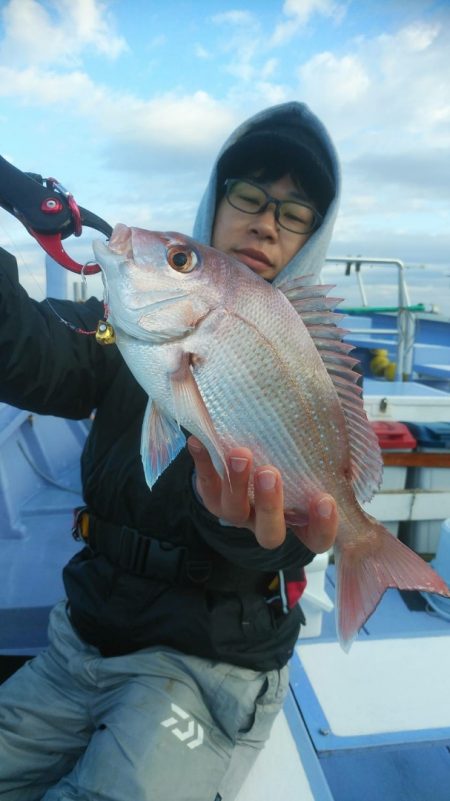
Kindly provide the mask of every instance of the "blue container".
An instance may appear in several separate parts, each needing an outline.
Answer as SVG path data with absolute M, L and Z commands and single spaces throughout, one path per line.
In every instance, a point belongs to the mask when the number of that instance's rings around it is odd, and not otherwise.
M 423 424 L 417 424 L 408 422 L 407 426 L 417 441 L 417 447 L 421 449 L 450 449 L 450 422 L 443 422 Z

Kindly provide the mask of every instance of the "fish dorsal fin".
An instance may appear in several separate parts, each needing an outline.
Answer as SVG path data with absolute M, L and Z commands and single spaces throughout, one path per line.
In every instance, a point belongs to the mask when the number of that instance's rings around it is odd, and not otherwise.
M 337 392 L 345 419 L 349 440 L 352 470 L 352 485 L 359 503 L 363 503 L 371 499 L 381 483 L 383 466 L 378 439 L 368 421 L 361 395 L 363 390 L 357 383 L 359 375 L 353 368 L 360 362 L 348 354 L 355 347 L 341 339 L 348 331 L 338 326 L 344 315 L 332 311 L 342 299 L 325 297 L 333 286 L 327 285 L 309 285 L 310 275 L 281 282 L 277 286 L 295 308 L 306 327 L 320 355 Z

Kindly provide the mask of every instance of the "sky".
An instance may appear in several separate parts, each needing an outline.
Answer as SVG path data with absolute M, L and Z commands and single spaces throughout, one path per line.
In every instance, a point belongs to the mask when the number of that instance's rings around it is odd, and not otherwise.
M 20 169 L 54 177 L 72 192 L 77 202 L 113 224 L 117 222 L 159 230 L 177 230 L 190 234 L 196 210 L 218 148 L 241 121 L 267 106 L 291 100 L 305 101 L 326 125 L 336 145 L 342 166 L 343 194 L 330 254 L 336 256 L 381 256 L 401 259 L 407 264 L 450 267 L 450 0 L 212 0 L 0 0 L 0 154 Z M 40 278 L 30 278 L 44 259 L 38 245 L 12 216 L 0 209 L 0 244 L 18 255 L 29 291 L 39 297 Z M 65 247 L 74 258 L 91 259 L 90 237 L 66 240 Z

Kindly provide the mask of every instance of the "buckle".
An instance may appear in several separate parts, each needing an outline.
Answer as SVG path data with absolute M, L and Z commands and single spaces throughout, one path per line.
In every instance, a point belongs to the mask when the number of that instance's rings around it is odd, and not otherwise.
M 142 566 L 145 574 L 161 576 L 172 583 L 176 583 L 179 579 L 182 564 L 185 554 L 185 548 L 151 538 L 148 543 L 148 549 L 145 555 Z
M 206 559 L 202 560 L 191 560 L 187 559 L 185 565 L 185 575 L 188 580 L 194 584 L 205 584 L 211 576 L 212 569 L 212 565 L 211 561 Z
M 174 584 L 189 582 L 197 585 L 205 583 L 210 577 L 213 564 L 207 559 L 189 559 L 189 550 L 186 546 L 178 545 L 146 535 L 141 534 L 139 530 L 107 523 L 89 514 L 86 505 L 74 509 L 72 535 L 76 540 L 85 542 L 94 552 L 105 555 L 112 564 L 141 577 L 151 577 L 164 580 Z
M 87 512 L 87 507 L 84 506 L 80 507 L 76 507 L 73 512 L 73 518 L 72 535 L 75 540 L 80 541 L 88 542 L 89 538 L 89 515 Z

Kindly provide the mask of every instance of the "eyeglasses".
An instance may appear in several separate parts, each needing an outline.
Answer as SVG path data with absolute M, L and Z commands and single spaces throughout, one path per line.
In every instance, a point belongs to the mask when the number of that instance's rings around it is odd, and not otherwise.
M 294 233 L 301 234 L 311 233 L 319 227 L 322 221 L 322 217 L 313 206 L 305 202 L 300 203 L 292 200 L 279 200 L 268 194 L 263 187 L 249 180 L 229 178 L 225 182 L 226 198 L 230 205 L 239 211 L 250 214 L 258 214 L 263 212 L 272 202 L 275 206 L 275 218 L 281 227 Z

